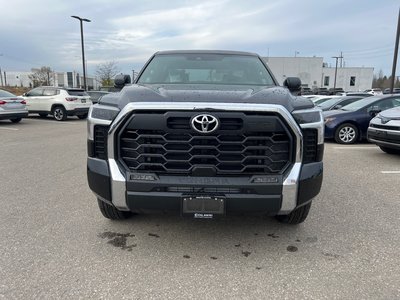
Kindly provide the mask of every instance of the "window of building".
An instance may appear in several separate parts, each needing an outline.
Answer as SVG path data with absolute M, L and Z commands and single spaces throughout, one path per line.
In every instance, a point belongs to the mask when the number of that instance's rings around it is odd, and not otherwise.
M 329 86 L 329 76 L 325 76 L 324 79 L 324 86 Z
M 350 86 L 355 86 L 356 77 L 355 76 L 351 76 L 350 79 Z

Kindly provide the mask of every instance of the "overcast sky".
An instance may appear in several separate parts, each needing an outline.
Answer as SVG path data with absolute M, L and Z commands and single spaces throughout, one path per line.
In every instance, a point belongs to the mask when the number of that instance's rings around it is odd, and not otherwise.
M 297 56 L 322 56 L 326 62 L 334 66 L 334 60 L 330 57 L 343 54 L 346 66 L 363 66 L 374 67 L 376 74 L 381 68 L 385 74 L 390 74 L 391 70 L 399 6 L 399 0 L 325 0 L 273 0 L 196 0 L 128 0 L 87 0 L 83 1 L 45 0 L 0 0 L 0 67 L 7 71 L 29 71 L 32 67 L 49 66 L 57 71 L 82 71 L 79 21 L 69 16 L 76 15 L 90 19 L 92 23 L 84 23 L 85 49 L 89 73 L 93 74 L 98 64 L 109 61 L 115 61 L 122 72 L 130 74 L 132 69 L 139 70 L 152 53 L 160 50 L 181 49 L 210 49 L 239 50 L 255 52 L 263 56 L 293 56 L 298 51 Z M 399 65 L 396 73 L 400 74 Z

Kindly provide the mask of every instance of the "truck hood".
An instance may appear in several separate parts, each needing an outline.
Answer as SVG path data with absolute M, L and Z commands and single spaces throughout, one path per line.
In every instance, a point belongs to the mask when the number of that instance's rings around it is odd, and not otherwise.
M 180 102 L 241 103 L 272 104 L 276 104 L 284 106 L 290 112 L 294 110 L 305 109 L 314 107 L 312 101 L 302 97 L 293 96 L 286 88 L 280 87 L 251 86 L 227 85 L 176 85 L 172 84 L 164 85 L 152 85 L 134 84 L 123 88 L 120 93 L 114 93 L 103 96 L 101 100 L 101 104 L 114 106 L 120 109 L 124 108 L 128 103 L 135 102 Z

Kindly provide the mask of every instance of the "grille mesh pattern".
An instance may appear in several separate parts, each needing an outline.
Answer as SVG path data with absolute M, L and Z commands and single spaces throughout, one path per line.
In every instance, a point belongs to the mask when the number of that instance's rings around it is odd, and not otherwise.
M 282 174 L 291 163 L 291 137 L 276 116 L 270 117 L 268 124 L 254 125 L 259 123 L 243 118 L 228 118 L 225 113 L 224 118 L 220 118 L 221 126 L 215 133 L 208 135 L 197 133 L 189 127 L 191 116 L 182 118 L 166 117 L 163 130 L 149 129 L 163 117 L 156 114 L 152 115 L 152 124 L 140 121 L 137 115 L 132 118 L 133 122 L 120 133 L 119 144 L 119 157 L 130 171 L 149 172 L 183 175 L 192 175 L 200 168 L 217 175 L 229 176 L 261 174 Z M 272 124 L 277 127 L 264 129 Z
M 309 163 L 317 161 L 318 153 L 317 145 L 318 143 L 318 133 L 316 129 L 303 129 L 303 162 L 305 163 Z
M 94 128 L 94 151 L 95 157 L 102 159 L 106 159 L 107 157 L 107 142 L 108 126 L 102 126 L 96 125 Z

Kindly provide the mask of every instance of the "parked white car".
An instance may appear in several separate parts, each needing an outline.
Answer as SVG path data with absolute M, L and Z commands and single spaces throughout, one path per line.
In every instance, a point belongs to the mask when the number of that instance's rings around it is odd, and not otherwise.
M 13 94 L 7 91 L 0 89 L 0 120 L 8 119 L 12 121 L 13 123 L 17 123 L 21 121 L 21 119 L 28 116 L 28 112 L 26 108 L 26 104 L 24 99 Z
M 80 119 L 85 119 L 87 117 L 89 109 L 92 103 L 88 94 L 82 89 L 77 89 L 57 87 L 38 87 L 22 95 L 26 102 L 26 106 L 30 114 L 31 113 L 38 113 L 41 117 L 45 117 L 50 114 L 58 121 L 62 121 L 66 120 L 68 116 L 76 116 Z
M 368 89 L 364 91 L 364 92 L 374 95 L 382 95 L 383 93 L 381 89 L 379 88 L 374 88 L 372 89 Z
M 380 112 L 376 117 L 371 120 L 368 128 L 367 137 L 370 142 L 374 143 L 379 146 L 381 150 L 387 153 L 392 154 L 400 154 L 400 106 Z

